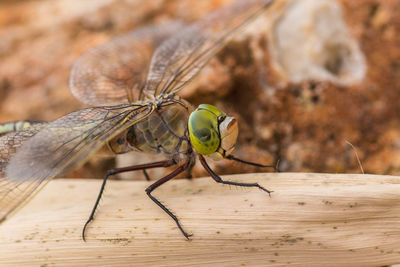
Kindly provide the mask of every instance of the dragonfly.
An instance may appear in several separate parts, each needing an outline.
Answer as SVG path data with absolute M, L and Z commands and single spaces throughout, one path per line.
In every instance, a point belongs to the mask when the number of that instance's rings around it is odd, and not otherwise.
M 185 231 L 178 217 L 151 194 L 155 189 L 183 172 L 192 168 L 197 158 L 205 169 L 216 182 L 235 186 L 259 188 L 269 194 L 273 192 L 255 183 L 244 183 L 224 180 L 211 169 L 206 160 L 231 160 L 260 167 L 273 167 L 276 171 L 276 166 L 259 164 L 243 160 L 233 155 L 238 133 L 238 121 L 216 107 L 209 104 L 203 104 L 195 108 L 176 93 L 183 88 L 194 78 L 213 56 L 221 50 L 227 43 L 273 4 L 274 0 L 240 0 L 214 11 L 198 21 L 188 25 L 173 22 L 163 25 L 144 27 L 119 37 L 93 48 L 81 56 L 72 67 L 70 79 L 70 88 L 74 96 L 83 103 L 92 106 L 78 110 L 50 122 L 35 122 L 25 121 L 0 124 L 0 221 L 3 220 L 22 204 L 47 181 L 81 165 L 106 144 L 115 154 L 120 154 L 135 151 L 146 153 L 163 153 L 167 160 L 109 170 L 105 175 L 99 193 L 89 217 L 83 227 L 82 236 L 84 241 L 88 225 L 92 222 L 107 181 L 110 176 L 121 173 L 154 168 L 176 166 L 175 170 L 153 183 L 145 189 L 147 196 L 174 220 L 181 233 L 188 239 L 192 235 Z

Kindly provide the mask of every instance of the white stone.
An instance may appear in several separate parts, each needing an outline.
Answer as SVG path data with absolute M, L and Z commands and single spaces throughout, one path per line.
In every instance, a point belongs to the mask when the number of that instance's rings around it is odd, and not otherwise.
M 366 67 L 365 58 L 357 42 L 350 34 L 347 26 L 343 19 L 341 8 L 335 1 L 329 0 L 289 0 L 284 9 L 274 20 L 269 34 L 271 42 L 270 49 L 273 56 L 274 66 L 282 76 L 293 82 L 299 82 L 312 79 L 317 80 L 328 80 L 341 85 L 348 85 L 361 82 L 366 74 Z

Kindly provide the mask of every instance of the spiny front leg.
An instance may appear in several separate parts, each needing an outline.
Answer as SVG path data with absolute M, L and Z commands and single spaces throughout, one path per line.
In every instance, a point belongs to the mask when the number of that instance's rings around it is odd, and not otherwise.
M 266 192 L 271 196 L 271 193 L 274 191 L 271 191 L 261 186 L 257 183 L 243 183 L 228 181 L 223 180 L 220 176 L 219 176 L 211 169 L 202 155 L 199 155 L 199 158 L 201 163 L 206 170 L 216 182 L 224 184 L 232 185 L 236 186 L 247 187 L 256 187 Z

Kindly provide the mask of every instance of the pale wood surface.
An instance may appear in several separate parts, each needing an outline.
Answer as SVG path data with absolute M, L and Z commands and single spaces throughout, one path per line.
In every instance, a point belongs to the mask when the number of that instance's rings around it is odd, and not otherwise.
M 234 266 L 294 265 L 303 266 L 380 266 L 400 263 L 400 178 L 391 176 L 275 173 L 226 176 L 223 178 L 238 181 L 256 181 L 274 192 L 271 198 L 262 191 L 219 185 L 209 178 L 172 181 L 154 192 L 180 219 L 186 230 L 194 234 L 191 241 L 186 241 L 176 227 L 173 221 L 145 195 L 144 190 L 149 182 L 110 181 L 95 220 L 88 230 L 86 243 L 81 240 L 81 229 L 92 207 L 100 186 L 100 180 L 53 180 L 28 204 L 16 214 L 0 225 L 0 266 L 194 266 L 199 265 Z

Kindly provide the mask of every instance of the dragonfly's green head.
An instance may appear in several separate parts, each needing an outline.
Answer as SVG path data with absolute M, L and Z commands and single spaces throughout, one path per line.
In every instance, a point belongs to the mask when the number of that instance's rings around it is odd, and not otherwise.
M 195 111 L 190 114 L 188 125 L 190 140 L 193 147 L 199 154 L 209 156 L 214 159 L 217 160 L 224 158 L 230 154 L 234 149 L 238 134 L 238 123 L 234 117 L 228 117 L 225 113 L 214 106 L 207 104 L 201 104 Z

